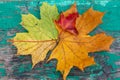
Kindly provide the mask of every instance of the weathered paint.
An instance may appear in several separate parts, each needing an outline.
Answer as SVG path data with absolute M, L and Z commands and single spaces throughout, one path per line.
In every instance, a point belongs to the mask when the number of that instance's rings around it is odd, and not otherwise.
M 14 80 L 12 79 L 19 80 L 45 80 L 60 80 L 62 79 L 62 75 L 55 69 L 56 61 L 51 61 L 50 63 L 42 62 L 41 62 L 32 69 L 31 66 L 31 61 L 30 56 L 15 56 L 16 52 L 16 48 L 6 41 L 15 35 L 15 33 L 20 32 L 25 32 L 26 30 L 22 28 L 23 27 L 19 24 L 21 21 L 21 14 L 31 13 L 35 15 L 38 18 L 40 18 L 39 12 L 39 7 L 44 1 L 47 2 L 52 5 L 52 4 L 56 4 L 59 9 L 59 12 L 65 11 L 67 9 L 75 2 L 77 3 L 77 7 L 79 11 L 81 14 L 87 10 L 88 8 L 92 7 L 96 10 L 102 11 L 106 13 L 104 17 L 103 18 L 103 23 L 96 29 L 90 34 L 93 35 L 96 33 L 105 31 L 107 34 L 112 36 L 116 39 L 112 46 L 111 47 L 111 51 L 109 52 L 101 52 L 94 54 L 90 54 L 91 56 L 95 56 L 96 61 L 97 63 L 98 64 L 90 67 L 87 67 L 84 72 L 79 71 L 77 68 L 72 69 L 67 79 L 70 80 L 96 80 L 120 80 L 120 32 L 120 8 L 119 3 L 120 5 L 120 0 L 0 0 L 0 80 Z

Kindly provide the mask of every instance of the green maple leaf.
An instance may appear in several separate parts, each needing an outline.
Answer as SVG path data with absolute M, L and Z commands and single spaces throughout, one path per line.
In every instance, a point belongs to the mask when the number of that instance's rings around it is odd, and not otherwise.
M 41 19 L 37 19 L 34 15 L 30 14 L 25 15 L 27 14 L 22 15 L 22 20 L 21 25 L 29 32 L 25 33 L 17 33 L 15 37 L 12 40 L 13 44 L 17 47 L 18 51 L 17 50 L 17 55 L 31 55 L 32 57 L 32 62 L 34 67 L 38 62 L 39 62 L 44 60 L 48 51 L 53 48 L 56 44 L 56 40 L 58 35 L 58 32 L 55 27 L 53 20 L 57 18 L 59 14 L 58 13 L 57 7 L 55 5 L 53 6 L 48 5 L 47 3 L 43 3 L 41 7 L 40 6 L 40 11 Z

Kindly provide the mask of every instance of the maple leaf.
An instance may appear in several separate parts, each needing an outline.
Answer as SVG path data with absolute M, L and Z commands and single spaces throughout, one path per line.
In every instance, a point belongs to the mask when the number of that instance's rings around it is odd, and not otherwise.
M 74 10 L 72 12 L 74 13 L 69 13 L 72 11 L 69 10 L 65 13 L 61 13 L 60 15 L 60 19 L 59 20 L 55 20 L 55 21 L 62 29 L 71 33 L 75 35 L 79 34 L 78 33 L 78 32 L 75 27 L 75 23 L 78 16 L 79 18 L 79 15 L 76 9 L 75 10 L 73 9 L 77 6 L 76 5 L 75 3 L 71 8 L 71 10 Z M 70 14 L 67 14 L 68 13 Z
M 108 36 L 104 33 L 100 33 L 93 36 L 90 36 L 89 34 L 92 30 L 96 28 L 96 26 L 97 26 L 102 23 L 102 18 L 104 14 L 103 12 L 96 11 L 91 8 L 84 13 L 84 14 L 79 16 L 76 20 L 75 27 L 78 32 L 78 35 L 73 35 L 69 32 L 64 30 L 63 27 L 65 27 L 65 25 L 63 26 L 59 25 L 59 23 L 55 22 L 57 28 L 59 32 L 59 42 L 55 49 L 53 51 L 48 60 L 49 62 L 52 59 L 57 59 L 57 70 L 59 70 L 63 75 L 63 79 L 66 80 L 66 78 L 70 71 L 72 67 L 76 66 L 77 67 L 81 70 L 84 71 L 84 68 L 91 65 L 95 64 L 94 57 L 91 57 L 87 55 L 91 52 L 104 51 L 108 51 L 110 49 L 110 45 L 111 45 L 114 39 L 110 36 Z M 69 10 L 64 13 L 68 15 L 66 15 L 64 16 L 69 16 L 69 14 L 71 14 L 76 12 L 76 7 L 73 5 Z
M 58 31 L 57 31 L 53 22 L 53 19 L 57 19 L 58 15 L 58 11 L 55 5 L 53 6 L 48 5 L 47 3 L 43 3 L 41 7 L 40 8 L 40 12 L 41 18 L 40 20 L 36 18 L 36 17 L 31 14 L 26 14 L 22 15 L 22 20 L 21 25 L 29 32 L 23 33 L 17 33 L 15 37 L 11 40 L 16 47 L 17 47 L 18 51 L 17 50 L 17 55 L 31 55 L 32 57 L 32 65 L 33 67 L 39 62 L 44 60 L 48 51 L 52 49 L 56 44 L 56 40 L 58 35 Z

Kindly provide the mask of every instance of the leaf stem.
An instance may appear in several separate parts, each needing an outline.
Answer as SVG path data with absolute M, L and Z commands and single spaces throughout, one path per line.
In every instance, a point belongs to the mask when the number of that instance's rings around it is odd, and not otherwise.
M 34 41 L 28 40 L 8 40 L 8 42 L 47 42 L 52 41 L 56 41 L 58 39 L 54 39 L 50 40 L 32 40 Z

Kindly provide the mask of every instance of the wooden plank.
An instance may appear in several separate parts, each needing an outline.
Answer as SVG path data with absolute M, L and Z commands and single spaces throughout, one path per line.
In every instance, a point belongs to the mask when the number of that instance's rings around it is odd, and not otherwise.
M 42 2 L 46 1 L 51 4 L 56 4 L 59 9 L 59 12 L 66 10 L 72 4 L 76 1 L 78 9 L 81 14 L 87 10 L 88 8 L 92 6 L 94 9 L 102 11 L 105 11 L 106 13 L 103 19 L 103 24 L 99 25 L 99 28 L 98 28 L 93 32 L 96 33 L 104 31 L 109 35 L 110 35 L 116 38 L 116 39 L 111 48 L 111 50 L 110 52 L 106 52 L 100 53 L 94 55 L 98 65 L 89 67 L 85 69 L 85 73 L 80 71 L 76 68 L 72 69 L 72 70 L 68 77 L 68 80 L 107 80 L 105 79 L 115 80 L 115 78 L 119 78 L 120 67 L 120 9 L 120 1 L 118 0 L 89 0 L 91 1 L 83 0 L 33 0 L 1 0 L 0 3 L 0 80 L 62 80 L 62 76 L 59 71 L 58 73 L 55 69 L 56 61 L 51 61 L 50 63 L 46 64 L 45 62 L 41 62 L 34 67 L 32 70 L 31 65 L 31 61 L 30 56 L 15 56 L 17 50 L 11 43 L 7 42 L 7 40 L 13 37 L 14 37 L 17 32 L 22 32 L 27 31 L 19 24 L 21 21 L 21 14 L 31 13 L 35 15 L 38 18 L 40 18 L 39 12 L 39 7 L 42 3 Z

